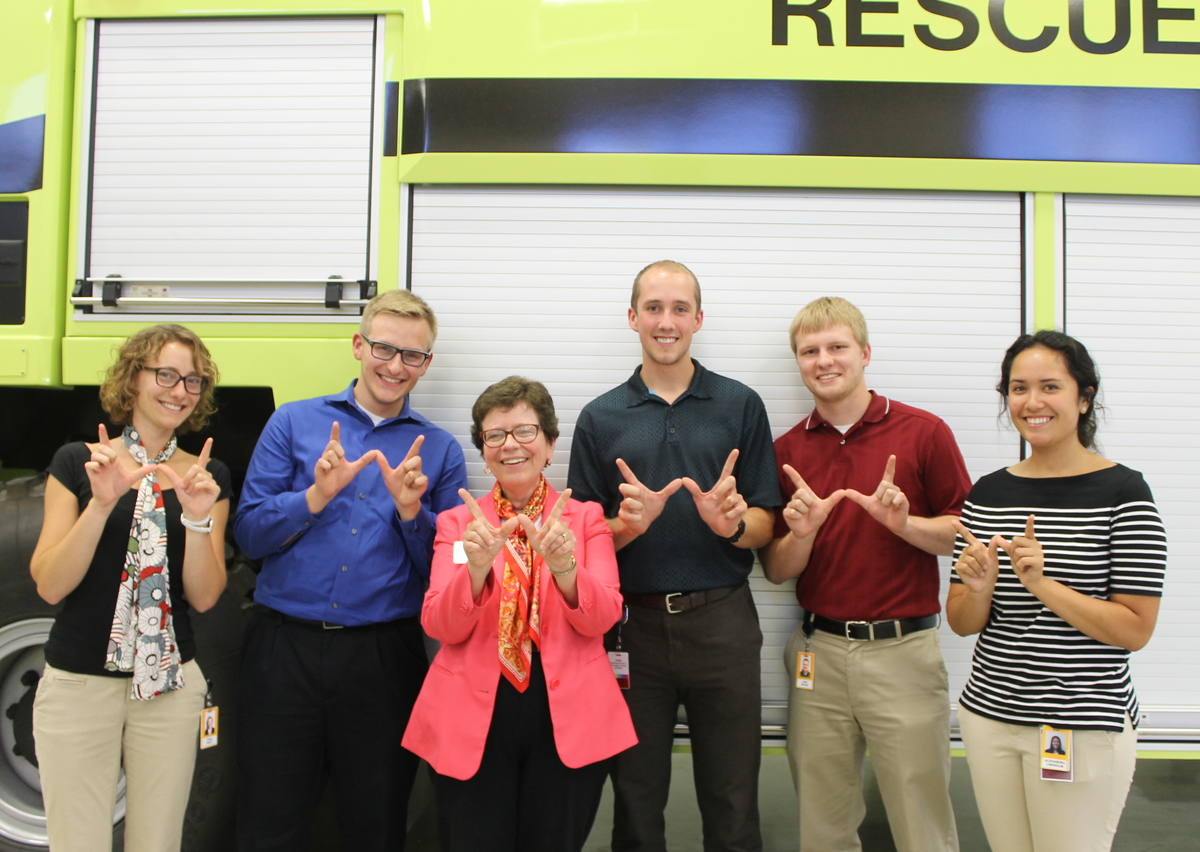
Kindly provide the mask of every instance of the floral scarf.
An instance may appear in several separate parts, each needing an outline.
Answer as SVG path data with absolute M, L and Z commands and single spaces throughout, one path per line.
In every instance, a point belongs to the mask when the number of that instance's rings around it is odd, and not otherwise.
M 132 672 L 132 698 L 146 700 L 184 686 L 172 620 L 167 553 L 167 524 L 162 490 L 153 472 L 142 478 L 138 489 L 124 568 L 121 577 L 106 656 L 105 668 L 111 671 Z M 133 458 L 141 465 L 164 463 L 176 450 L 175 438 L 151 461 L 137 431 L 128 425 L 123 432 L 123 440 Z
M 499 656 L 502 673 L 519 692 L 524 692 L 528 686 L 533 644 L 540 646 L 539 621 L 539 569 L 543 561 L 535 555 L 523 528 L 519 526 L 506 540 L 503 552 L 505 562 L 499 614 Z M 548 487 L 543 476 L 522 513 L 536 521 L 542 514 Z M 497 513 L 502 522 L 517 515 L 511 503 L 503 494 L 498 482 L 492 492 Z

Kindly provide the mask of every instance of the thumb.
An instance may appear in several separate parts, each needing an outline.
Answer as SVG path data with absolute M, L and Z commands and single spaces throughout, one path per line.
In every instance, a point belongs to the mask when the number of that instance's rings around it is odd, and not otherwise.
M 839 489 L 831 494 L 826 500 L 827 507 L 831 509 L 839 503 L 845 498 L 851 495 L 847 489 Z M 862 494 L 858 495 L 862 498 Z M 853 492 L 857 494 L 859 492 Z
M 844 496 L 860 506 L 866 506 L 869 499 L 868 496 L 854 489 L 845 489 L 845 493 Z
M 705 494 L 698 484 L 694 480 L 689 477 L 685 477 L 672 483 L 673 486 L 677 482 L 687 489 L 694 497 L 701 497 Z M 664 489 L 662 493 L 667 496 L 667 489 Z M 674 490 L 678 490 L 678 485 L 676 485 Z
M 998 536 L 994 536 L 989 544 L 988 551 L 989 559 L 991 564 L 998 564 L 998 553 L 999 541 L 1004 541 Z
M 1008 554 L 1011 560 L 1013 546 L 1011 541 L 1005 539 L 997 533 L 991 540 L 989 547 L 989 552 L 995 552 L 998 556 L 997 546 Z
M 533 524 L 526 515 L 522 514 L 515 517 L 507 519 L 501 526 L 499 530 L 500 536 L 505 539 L 513 533 L 519 524 L 526 522 L 530 525 L 527 529 L 533 528 Z
M 664 499 L 668 498 L 677 492 L 677 491 L 686 484 L 684 479 L 676 479 L 671 482 L 659 492 L 660 496 Z M 698 489 L 698 485 L 688 478 L 689 482 Z

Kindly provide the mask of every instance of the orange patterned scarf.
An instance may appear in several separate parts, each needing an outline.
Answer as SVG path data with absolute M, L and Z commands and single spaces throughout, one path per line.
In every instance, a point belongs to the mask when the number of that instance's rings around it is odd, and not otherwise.
M 535 556 L 524 529 L 519 525 L 506 541 L 503 552 L 505 565 L 502 583 L 499 616 L 499 656 L 502 673 L 519 692 L 524 692 L 528 684 L 533 644 L 540 647 L 539 624 L 539 569 L 543 559 Z M 535 521 L 542 515 L 548 487 L 543 476 L 522 513 Z M 497 513 L 502 522 L 517 515 L 510 501 L 504 497 L 498 482 L 492 493 Z

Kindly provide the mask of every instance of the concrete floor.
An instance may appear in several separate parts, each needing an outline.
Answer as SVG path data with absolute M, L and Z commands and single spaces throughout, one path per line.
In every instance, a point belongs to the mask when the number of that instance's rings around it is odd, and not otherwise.
M 1200 848 L 1200 760 L 1141 759 L 1138 768 L 1112 852 L 1194 852 Z M 761 820 L 765 852 L 791 852 L 798 848 L 795 798 L 785 756 L 767 752 L 763 758 L 760 786 Z M 700 852 L 702 848 L 700 821 L 691 783 L 691 757 L 685 752 L 673 756 L 673 779 L 667 814 L 669 852 Z M 952 796 L 957 818 L 962 852 L 990 852 L 977 813 L 965 757 L 953 757 Z M 867 794 L 868 814 L 860 831 L 864 852 L 894 852 L 881 799 L 868 771 Z M 607 852 L 612 816 L 611 788 L 606 788 L 595 826 L 583 852 Z M 437 852 L 436 834 L 431 813 L 426 813 L 414 826 L 409 838 L 408 852 Z M 313 845 L 315 849 L 332 851 L 334 847 Z

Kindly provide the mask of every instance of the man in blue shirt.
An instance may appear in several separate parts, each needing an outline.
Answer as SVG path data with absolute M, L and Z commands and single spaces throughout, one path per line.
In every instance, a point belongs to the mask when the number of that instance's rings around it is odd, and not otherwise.
M 407 802 L 418 762 L 399 743 L 428 665 L 418 618 L 430 566 L 436 514 L 462 502 L 456 493 L 467 484 L 463 452 L 452 436 L 412 410 L 407 396 L 428 368 L 437 328 L 432 309 L 410 291 L 398 290 L 379 295 L 367 305 L 352 345 L 361 375 L 339 394 L 286 404 L 274 413 L 261 435 L 250 464 L 234 526 L 237 541 L 249 557 L 265 559 L 255 594 L 257 608 L 247 634 L 238 693 L 239 814 L 238 841 L 241 851 L 306 850 L 326 768 L 332 776 L 342 847 L 360 852 L 390 852 L 404 849 Z

